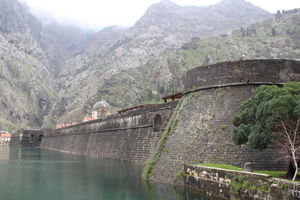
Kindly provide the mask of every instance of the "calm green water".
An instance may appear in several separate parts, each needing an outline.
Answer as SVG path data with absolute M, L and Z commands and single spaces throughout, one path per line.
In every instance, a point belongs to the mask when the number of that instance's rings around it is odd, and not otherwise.
M 195 199 L 208 200 L 209 198 L 196 195 L 181 188 L 176 188 L 170 185 L 148 184 L 141 179 L 141 166 L 117 161 L 107 160 L 99 160 L 66 154 L 58 152 L 43 150 L 36 148 L 9 148 L 6 146 L 0 146 L 0 200 L 97 200 L 179 200 L 186 199 L 191 200 Z

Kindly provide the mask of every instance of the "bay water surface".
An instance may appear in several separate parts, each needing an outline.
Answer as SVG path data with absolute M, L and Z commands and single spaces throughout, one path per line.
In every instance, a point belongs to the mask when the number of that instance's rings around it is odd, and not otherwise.
M 124 162 L 104 159 L 96 159 L 36 148 L 10 148 L 6 145 L 0 145 L 0 200 L 185 200 L 211 200 L 211 198 L 203 196 L 197 193 L 185 190 L 183 187 L 147 182 L 141 178 L 142 166 Z

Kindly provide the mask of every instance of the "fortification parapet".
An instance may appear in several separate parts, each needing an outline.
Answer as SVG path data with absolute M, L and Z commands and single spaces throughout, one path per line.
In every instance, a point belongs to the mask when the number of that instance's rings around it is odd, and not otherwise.
M 113 115 L 105 118 L 86 122 L 58 129 L 51 132 L 45 133 L 44 139 L 41 144 L 41 148 L 43 148 L 71 153 L 75 154 L 113 159 L 129 161 L 139 163 L 143 163 L 147 160 L 150 153 L 160 138 L 162 131 L 166 125 L 177 102 L 169 102 L 171 103 L 160 104 L 140 109 L 129 111 L 125 113 Z
M 199 87 L 204 88 L 235 85 L 254 84 L 280 84 L 292 81 L 300 81 L 300 62 L 293 60 L 286 60 L 282 59 L 280 60 L 252 60 L 232 61 L 219 63 L 203 67 L 198 67 L 191 70 L 187 72 L 185 80 L 184 79 L 185 90 L 191 90 Z

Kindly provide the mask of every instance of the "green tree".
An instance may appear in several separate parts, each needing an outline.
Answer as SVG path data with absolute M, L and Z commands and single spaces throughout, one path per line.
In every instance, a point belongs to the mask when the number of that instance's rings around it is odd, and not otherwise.
M 239 115 L 234 119 L 233 123 L 235 127 L 233 140 L 237 145 L 246 144 L 252 148 L 261 150 L 265 149 L 271 144 L 278 148 L 280 152 L 279 159 L 289 158 L 290 162 L 290 166 L 287 174 L 295 180 L 298 171 L 298 167 L 300 159 L 300 134 L 299 130 L 300 126 L 300 82 L 286 83 L 283 87 L 273 86 L 261 86 L 257 88 L 253 97 L 241 105 Z

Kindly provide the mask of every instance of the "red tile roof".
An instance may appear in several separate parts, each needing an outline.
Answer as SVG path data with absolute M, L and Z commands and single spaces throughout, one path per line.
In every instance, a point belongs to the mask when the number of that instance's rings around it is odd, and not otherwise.
M 5 138 L 11 138 L 11 134 L 9 133 L 5 133 L 7 134 L 0 134 L 0 137 Z
M 86 118 L 86 121 L 90 121 L 95 120 L 95 118 L 90 116 Z

